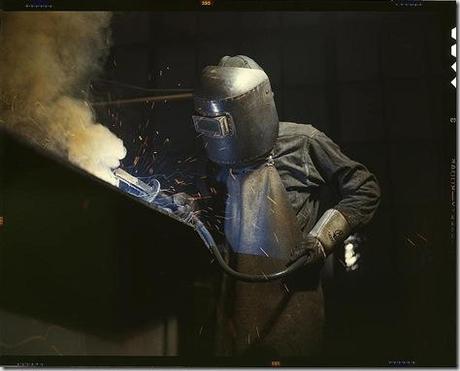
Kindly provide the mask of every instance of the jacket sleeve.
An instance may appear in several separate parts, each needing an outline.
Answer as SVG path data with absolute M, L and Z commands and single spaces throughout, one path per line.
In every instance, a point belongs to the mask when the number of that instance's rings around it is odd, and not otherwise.
M 318 130 L 310 139 L 308 146 L 309 156 L 313 170 L 318 172 L 322 179 L 336 187 L 340 196 L 340 201 L 333 207 L 343 214 L 352 229 L 356 229 L 365 225 L 371 220 L 379 204 L 380 196 L 380 189 L 376 177 L 363 165 L 352 160 L 342 153 L 338 145 L 337 145 L 323 133 Z

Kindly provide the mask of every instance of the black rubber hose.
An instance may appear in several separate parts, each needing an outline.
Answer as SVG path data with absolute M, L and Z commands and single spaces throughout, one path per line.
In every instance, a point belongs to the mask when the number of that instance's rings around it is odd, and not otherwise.
M 308 256 L 302 257 L 285 269 L 281 271 L 273 273 L 257 275 L 255 274 L 242 273 L 235 270 L 229 266 L 222 256 L 212 236 L 202 222 L 196 219 L 194 221 L 196 230 L 213 254 L 221 267 L 226 273 L 239 280 L 247 282 L 265 282 L 277 280 L 288 276 L 300 268 L 303 267 L 308 259 Z

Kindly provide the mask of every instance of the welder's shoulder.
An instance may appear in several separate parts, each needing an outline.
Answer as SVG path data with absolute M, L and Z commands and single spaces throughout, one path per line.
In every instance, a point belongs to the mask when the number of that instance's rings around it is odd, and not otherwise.
M 321 132 L 313 126 L 309 124 L 300 123 L 286 122 L 279 122 L 279 138 L 284 137 L 302 137 L 300 136 L 306 137 L 310 139 L 314 138 L 317 135 L 321 133 Z

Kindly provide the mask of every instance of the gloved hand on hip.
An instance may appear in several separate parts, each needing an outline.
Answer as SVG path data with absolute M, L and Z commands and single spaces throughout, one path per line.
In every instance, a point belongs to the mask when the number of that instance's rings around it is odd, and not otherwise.
M 344 216 L 338 210 L 332 209 L 328 209 L 322 216 L 304 239 L 291 253 L 289 261 L 289 265 L 296 261 L 300 258 L 309 255 L 304 265 L 314 265 L 323 263 L 326 258 L 334 249 L 337 245 L 345 240 L 351 232 L 351 228 Z
M 308 256 L 304 264 L 305 265 L 318 265 L 324 263 L 326 256 L 325 250 L 321 243 L 319 239 L 309 233 L 299 244 L 296 248 L 291 251 L 288 263 L 287 265 L 291 265 L 299 259 L 303 257 Z

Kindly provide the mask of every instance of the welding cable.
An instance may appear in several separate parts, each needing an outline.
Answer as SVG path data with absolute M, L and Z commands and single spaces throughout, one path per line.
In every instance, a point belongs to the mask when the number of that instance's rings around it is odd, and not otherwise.
M 194 222 L 195 228 L 202 239 L 213 254 L 222 269 L 229 275 L 238 280 L 248 282 L 265 282 L 272 281 L 284 278 L 290 275 L 299 269 L 302 268 L 309 258 L 308 256 L 301 257 L 296 261 L 285 269 L 281 271 L 273 273 L 257 275 L 258 274 L 251 274 L 239 272 L 230 267 L 224 259 L 215 242 L 211 234 L 202 222 L 195 218 Z

